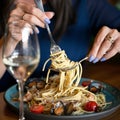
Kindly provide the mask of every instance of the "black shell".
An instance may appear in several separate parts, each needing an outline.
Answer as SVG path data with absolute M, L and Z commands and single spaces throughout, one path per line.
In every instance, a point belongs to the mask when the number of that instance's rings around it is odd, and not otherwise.
M 25 82 L 24 89 L 26 91 L 30 88 L 34 86 L 38 89 L 42 89 L 45 85 L 46 84 L 43 78 L 31 78 L 29 79 Z
M 72 102 L 71 102 L 65 105 L 65 115 L 71 115 L 74 110 L 74 106 Z
M 59 102 L 54 103 L 54 105 L 52 109 L 51 110 L 51 114 L 58 115 L 58 116 L 63 115 L 64 115 L 65 111 L 65 109 L 64 105 L 62 101 L 57 101 Z
M 88 86 L 88 90 L 94 93 L 98 93 L 102 91 L 103 89 L 103 85 L 101 83 L 97 82 L 90 82 L 92 83 Z

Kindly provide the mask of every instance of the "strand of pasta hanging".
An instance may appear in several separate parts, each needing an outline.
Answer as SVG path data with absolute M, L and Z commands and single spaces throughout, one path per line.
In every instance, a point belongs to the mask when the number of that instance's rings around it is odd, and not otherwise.
M 79 62 L 70 61 L 65 53 L 65 51 L 60 51 L 60 52 L 53 54 L 50 55 L 50 59 L 48 59 L 45 63 L 43 67 L 43 72 L 48 61 L 49 62 L 51 59 L 51 65 L 49 69 L 47 74 L 46 83 L 48 83 L 49 75 L 51 70 L 59 70 L 60 79 L 59 90 L 62 90 L 66 88 L 70 88 L 68 87 L 75 85 L 73 86 L 78 86 L 79 83 L 81 78 L 82 72 L 82 66 L 80 62 L 78 63 Z M 73 68 L 69 70 L 64 70 L 64 68 Z

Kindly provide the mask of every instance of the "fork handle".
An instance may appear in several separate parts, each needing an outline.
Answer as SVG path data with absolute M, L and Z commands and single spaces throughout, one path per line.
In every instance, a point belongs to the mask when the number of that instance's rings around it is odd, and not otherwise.
M 34 0 L 35 2 L 35 3 L 39 9 L 43 12 L 44 12 L 44 8 L 43 5 L 42 0 Z
M 46 23 L 45 24 L 46 28 L 48 32 L 51 42 L 51 46 L 55 45 L 56 44 L 53 38 L 49 25 Z M 43 5 L 42 0 L 34 0 L 38 8 L 43 12 L 44 12 L 44 8 Z

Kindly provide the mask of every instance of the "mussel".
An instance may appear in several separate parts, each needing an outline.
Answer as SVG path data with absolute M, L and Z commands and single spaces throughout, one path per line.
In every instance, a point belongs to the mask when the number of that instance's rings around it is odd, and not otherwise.
M 61 101 L 57 101 L 59 102 L 54 103 L 53 107 L 51 109 L 51 114 L 60 116 L 61 115 L 71 115 L 74 110 L 74 106 L 72 102 L 64 103 Z
M 26 91 L 29 89 L 33 88 L 36 89 L 43 89 L 44 88 L 46 83 L 45 82 L 43 79 L 39 78 L 32 78 L 28 79 L 25 83 L 25 87 L 24 87 Z
M 65 109 L 64 105 L 62 101 L 57 101 L 59 102 L 54 103 L 53 107 L 51 109 L 51 114 L 61 116 L 59 115 L 64 115 L 65 111 Z
M 65 115 L 71 115 L 74 110 L 74 106 L 72 102 L 70 102 L 66 104 L 65 107 Z
M 101 83 L 97 82 L 91 82 L 88 87 L 88 89 L 90 92 L 97 93 L 101 92 L 103 89 L 103 85 Z

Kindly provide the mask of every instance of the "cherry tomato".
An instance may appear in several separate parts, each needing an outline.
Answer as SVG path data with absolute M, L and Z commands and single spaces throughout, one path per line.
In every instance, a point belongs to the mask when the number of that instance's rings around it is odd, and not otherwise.
M 88 111 L 96 111 L 96 110 L 98 106 L 96 102 L 94 101 L 90 101 L 86 103 L 84 107 L 85 110 Z
M 44 110 L 44 106 L 42 105 L 35 105 L 31 107 L 30 110 L 31 112 L 36 113 L 42 113 Z
M 89 86 L 91 82 L 92 81 L 83 81 L 82 84 L 83 87 Z

